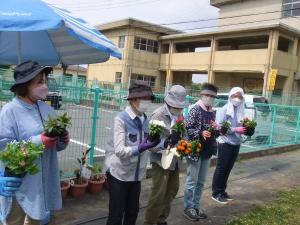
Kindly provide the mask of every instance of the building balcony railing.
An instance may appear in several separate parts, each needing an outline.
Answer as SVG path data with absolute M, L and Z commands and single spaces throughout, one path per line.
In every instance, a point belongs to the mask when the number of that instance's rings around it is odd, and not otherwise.
M 216 71 L 224 71 L 231 72 L 229 71 L 244 72 L 259 72 L 263 73 L 265 71 L 265 67 L 267 63 L 267 59 L 268 51 L 267 49 L 257 49 L 251 50 L 253 49 L 249 50 L 236 50 L 220 51 L 216 51 L 213 64 L 213 70 Z
M 208 69 L 209 59 L 210 53 L 208 52 L 190 52 L 188 53 L 176 53 L 172 54 L 171 59 L 171 64 L 170 66 L 172 70 L 177 71 L 207 71 Z M 169 54 L 162 54 L 161 57 L 160 69 L 162 70 L 166 70 L 168 66 L 169 60 Z

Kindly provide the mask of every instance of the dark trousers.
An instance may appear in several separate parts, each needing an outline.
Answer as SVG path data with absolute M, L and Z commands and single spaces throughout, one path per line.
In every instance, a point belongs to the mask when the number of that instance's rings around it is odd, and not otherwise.
M 108 171 L 107 176 L 109 188 L 109 214 L 107 222 L 107 225 L 135 225 L 139 210 L 139 199 L 141 188 L 141 181 L 121 181 L 113 177 Z
M 240 145 L 232 145 L 225 143 L 223 144 L 219 144 L 218 147 L 218 154 L 217 165 L 214 173 L 212 187 L 213 196 L 217 196 L 219 194 L 223 194 L 226 190 L 227 186 L 227 182 L 231 171 L 237 158 L 239 153 Z

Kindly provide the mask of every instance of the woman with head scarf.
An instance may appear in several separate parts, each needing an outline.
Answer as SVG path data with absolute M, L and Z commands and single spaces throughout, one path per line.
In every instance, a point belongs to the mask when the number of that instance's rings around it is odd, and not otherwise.
M 11 91 L 15 93 L 16 97 L 2 108 L 0 115 L 0 151 L 4 150 L 7 143 L 15 141 L 31 141 L 37 145 L 43 144 L 45 148 L 43 152 L 36 162 L 40 170 L 36 175 L 26 175 L 22 180 L 21 185 L 14 185 L 18 188 L 12 192 L 10 198 L 0 203 L 4 206 L 12 209 L 6 220 L 6 225 L 31 225 L 40 224 L 40 221 L 44 219 L 49 211 L 61 209 L 62 206 L 58 164 L 57 152 L 65 149 L 70 140 L 68 132 L 64 137 L 49 137 L 45 135 L 44 129 L 44 125 L 49 116 L 55 117 L 56 113 L 50 106 L 43 101 L 46 97 L 48 92 L 47 81 L 47 77 L 53 68 L 49 67 L 42 67 L 37 62 L 31 61 L 27 61 L 18 65 L 15 69 L 14 74 L 15 84 L 11 87 Z M 4 165 L 0 160 L 0 171 L 4 171 Z M 0 176 L 0 180 L 5 178 Z
M 216 123 L 220 126 L 224 121 L 228 121 L 231 123 L 231 127 L 225 135 L 221 135 L 218 139 L 218 154 L 217 165 L 214 173 L 212 187 L 212 199 L 222 204 L 227 204 L 232 198 L 226 191 L 228 178 L 236 160 L 238 156 L 241 143 L 242 143 L 242 136 L 247 130 L 242 126 L 241 122 L 244 118 L 244 113 L 245 103 L 244 92 L 242 88 L 238 87 L 235 87 L 230 90 L 229 96 L 228 103 L 221 108 L 217 113 L 216 118 Z

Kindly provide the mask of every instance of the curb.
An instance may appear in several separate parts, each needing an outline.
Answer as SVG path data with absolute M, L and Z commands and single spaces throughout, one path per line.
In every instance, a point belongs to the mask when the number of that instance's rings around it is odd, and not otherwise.
M 290 145 L 274 147 L 268 149 L 264 149 L 256 151 L 243 153 L 240 153 L 237 159 L 237 161 L 245 160 L 254 158 L 261 157 L 278 154 L 282 154 L 288 152 L 295 151 L 300 149 L 300 144 L 292 144 L 294 145 Z M 152 171 L 151 166 L 147 169 L 146 176 L 146 178 L 150 178 L 152 177 L 151 172 Z M 217 157 L 213 157 L 211 161 L 210 167 L 216 166 L 217 161 Z M 181 167 L 180 169 L 180 173 L 185 173 L 186 171 L 186 163 L 183 163 L 182 169 Z

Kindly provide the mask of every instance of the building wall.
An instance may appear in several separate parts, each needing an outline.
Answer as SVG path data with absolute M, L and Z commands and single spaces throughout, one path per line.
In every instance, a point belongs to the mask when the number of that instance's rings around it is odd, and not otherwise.
M 236 86 L 244 88 L 246 92 L 262 92 L 263 84 L 263 73 L 243 73 L 219 72 L 215 74 L 215 82 L 216 86 L 218 86 L 221 92 L 226 92 L 230 90 L 231 88 Z
M 156 77 L 156 80 L 159 80 L 160 76 L 159 68 L 160 58 L 160 54 L 134 49 L 134 40 L 135 36 L 158 41 L 159 35 L 147 30 L 139 28 L 127 28 L 125 29 L 116 29 L 112 31 L 103 31 L 103 34 L 107 36 L 111 40 L 118 46 L 119 36 L 125 36 L 125 46 L 122 50 L 122 60 L 120 60 L 113 58 L 104 63 L 89 65 L 88 74 L 88 80 L 97 79 L 103 81 L 115 82 L 115 72 L 122 72 L 122 83 L 128 83 L 131 75 L 133 73 Z
M 282 0 L 247 0 L 245 1 L 237 2 L 233 4 L 229 4 L 220 6 L 219 24 L 222 28 L 227 29 L 234 27 L 241 27 L 241 28 L 245 27 L 245 23 L 249 23 L 248 25 L 254 26 L 273 23 L 275 21 L 280 19 L 281 15 Z M 266 13 L 264 12 L 275 12 L 273 13 Z M 253 22 L 255 21 L 264 21 L 262 22 Z M 246 16 L 240 16 L 242 15 L 248 15 Z M 225 17 L 227 19 L 221 19 Z M 227 18 L 232 17 L 234 18 Z
M 232 4 L 222 5 L 220 7 L 220 15 L 219 24 L 221 27 L 221 29 L 229 29 L 235 27 L 239 27 L 243 28 L 245 25 L 250 26 L 260 26 L 266 24 L 270 24 L 278 22 L 284 23 L 295 28 L 300 29 L 299 18 L 290 17 L 288 18 L 282 18 L 282 0 L 247 0 L 245 1 L 236 2 Z M 265 13 L 269 11 L 271 13 Z
M 67 69 L 66 72 L 68 74 L 70 74 L 74 76 L 80 75 L 78 76 L 87 76 L 87 72 L 85 71 L 80 71 Z M 62 69 L 53 67 L 53 74 L 56 75 L 61 75 L 63 74 L 63 70 Z
M 104 32 L 103 33 L 117 46 L 118 46 L 119 38 L 119 36 L 125 36 L 125 48 L 121 49 L 120 48 L 122 55 L 122 59 L 120 60 L 113 57 L 110 58 L 107 62 L 94 64 L 90 64 L 88 67 L 87 78 L 88 80 L 92 80 L 96 79 L 100 81 L 114 82 L 115 80 L 115 76 L 116 72 L 122 72 L 122 79 L 124 79 L 124 73 L 125 75 L 128 69 L 126 65 L 126 59 L 128 56 L 128 51 L 126 47 L 129 41 L 128 34 L 129 30 L 124 28 L 120 29 L 112 30 Z

